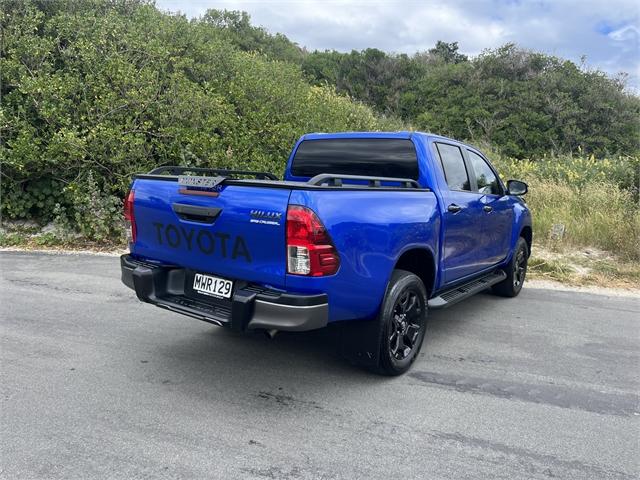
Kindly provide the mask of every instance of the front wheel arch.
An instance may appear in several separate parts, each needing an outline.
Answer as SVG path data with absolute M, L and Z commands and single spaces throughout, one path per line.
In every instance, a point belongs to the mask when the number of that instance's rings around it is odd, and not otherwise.
M 527 244 L 528 250 L 528 256 L 532 255 L 531 254 L 532 248 L 532 227 L 528 225 L 526 225 L 521 229 L 519 237 L 525 238 L 524 239 Z

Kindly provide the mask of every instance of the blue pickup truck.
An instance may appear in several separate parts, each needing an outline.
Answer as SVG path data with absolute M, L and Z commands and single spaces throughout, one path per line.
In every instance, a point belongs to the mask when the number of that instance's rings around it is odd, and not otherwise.
M 523 286 L 532 240 L 531 215 L 522 198 L 528 185 L 513 179 L 504 184 L 488 160 L 479 150 L 450 138 L 417 132 L 308 134 L 299 139 L 289 157 L 283 181 L 270 173 L 167 166 L 136 176 L 125 202 L 125 219 L 129 226 L 130 253 L 121 257 L 122 280 L 144 302 L 237 331 L 262 330 L 273 336 L 278 331 L 303 331 L 337 325 L 341 352 L 350 360 L 386 375 L 398 375 L 408 370 L 418 354 L 425 335 L 427 310 L 448 306 L 490 287 L 500 296 L 515 297 Z

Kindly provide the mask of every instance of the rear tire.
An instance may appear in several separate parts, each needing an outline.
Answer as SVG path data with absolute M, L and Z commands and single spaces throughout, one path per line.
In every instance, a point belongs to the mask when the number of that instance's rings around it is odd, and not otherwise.
M 377 373 L 392 376 L 403 374 L 409 369 L 419 353 L 425 335 L 427 312 L 427 294 L 422 280 L 414 274 L 403 270 L 395 270 L 389 283 L 378 319 L 378 323 L 380 330 L 379 360 L 377 365 L 372 369 Z
M 519 237 L 514 253 L 509 263 L 505 269 L 507 276 L 505 280 L 493 286 L 492 289 L 495 294 L 505 297 L 514 297 L 519 294 L 523 286 L 525 280 L 529 254 L 528 246 L 524 238 Z

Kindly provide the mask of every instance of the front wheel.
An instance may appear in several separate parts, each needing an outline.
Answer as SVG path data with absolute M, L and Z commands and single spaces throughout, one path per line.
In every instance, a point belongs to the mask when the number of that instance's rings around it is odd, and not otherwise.
M 519 294 L 523 286 L 525 280 L 529 254 L 528 246 L 524 238 L 520 237 L 517 242 L 515 250 L 511 260 L 505 269 L 507 276 L 505 280 L 493 286 L 492 289 L 495 294 L 506 297 L 514 297 Z
M 417 357 L 424 339 L 426 327 L 427 307 L 427 297 L 424 285 L 420 278 L 409 272 L 401 270 L 395 270 L 392 275 L 379 316 L 379 326 L 381 330 L 379 359 L 378 364 L 374 369 L 377 373 L 388 375 L 400 375 L 408 370 Z

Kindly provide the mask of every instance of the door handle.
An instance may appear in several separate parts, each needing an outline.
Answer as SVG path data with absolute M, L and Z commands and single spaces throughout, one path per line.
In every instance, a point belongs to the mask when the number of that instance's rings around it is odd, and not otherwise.
M 492 211 L 493 209 L 494 208 L 488 205 L 485 205 L 483 208 L 484 211 L 488 213 Z
M 457 213 L 461 211 L 462 209 L 462 207 L 456 204 L 450 204 L 448 207 L 448 211 L 452 213 Z

